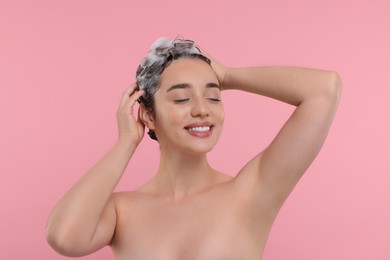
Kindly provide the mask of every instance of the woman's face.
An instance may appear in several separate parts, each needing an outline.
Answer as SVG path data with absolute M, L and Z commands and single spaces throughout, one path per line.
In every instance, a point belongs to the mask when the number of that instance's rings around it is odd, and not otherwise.
M 182 150 L 182 152 L 197 153 L 204 153 L 210 151 L 216 144 L 220 136 L 224 119 L 224 110 L 221 99 L 221 93 L 218 80 L 210 65 L 204 61 L 199 59 L 184 59 L 186 58 L 173 61 L 160 76 L 160 86 L 154 97 L 154 102 L 155 114 L 154 121 L 155 129 L 161 148 L 165 147 Z

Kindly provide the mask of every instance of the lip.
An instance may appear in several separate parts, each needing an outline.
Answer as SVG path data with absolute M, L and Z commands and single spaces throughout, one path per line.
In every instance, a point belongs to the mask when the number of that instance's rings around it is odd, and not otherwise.
M 198 122 L 189 125 L 185 127 L 184 127 L 190 135 L 195 137 L 204 138 L 210 137 L 213 131 L 214 127 L 214 126 L 212 123 L 208 122 Z M 205 132 L 197 132 L 191 131 L 188 129 L 195 127 L 206 127 L 210 127 L 210 130 Z
M 211 127 L 215 126 L 211 123 L 209 122 L 198 122 L 191 124 L 184 127 L 186 129 L 187 129 L 195 127 L 202 127 L 207 126 Z

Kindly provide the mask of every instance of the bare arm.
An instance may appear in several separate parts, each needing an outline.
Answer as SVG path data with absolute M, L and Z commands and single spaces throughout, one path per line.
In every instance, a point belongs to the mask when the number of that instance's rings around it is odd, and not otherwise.
M 93 252 L 110 243 L 115 230 L 116 222 L 116 215 L 115 204 L 112 198 L 112 193 L 124 171 L 137 146 L 142 139 L 144 132 L 144 127 L 142 123 L 134 118 L 132 114 L 132 108 L 135 102 L 144 92 L 141 91 L 133 95 L 134 90 L 137 86 L 134 84 L 123 94 L 117 115 L 119 132 L 119 139 L 108 153 L 91 168 L 63 197 L 54 208 L 50 214 L 47 226 L 47 239 L 50 245 L 57 251 L 62 254 L 69 256 L 82 256 Z
M 295 110 L 269 146 L 246 164 L 237 176 L 237 182 L 242 185 L 243 192 L 255 193 L 261 201 L 273 209 L 278 210 L 321 149 L 330 128 L 340 98 L 342 82 L 337 73 L 323 70 L 292 67 L 262 67 L 240 68 L 227 68 L 209 56 L 212 61 L 212 66 L 219 79 L 223 89 L 237 89 L 269 97 L 296 106 Z
M 242 170 L 240 174 L 245 178 L 254 178 L 262 195 L 266 194 L 273 207 L 280 207 L 320 150 L 325 140 L 336 110 L 341 92 L 341 81 L 338 75 L 334 72 L 311 69 L 288 67 L 265 67 L 259 68 L 229 69 L 225 79 L 225 88 L 234 88 L 266 96 L 294 105 L 296 109 L 269 146 L 262 152 L 250 161 Z

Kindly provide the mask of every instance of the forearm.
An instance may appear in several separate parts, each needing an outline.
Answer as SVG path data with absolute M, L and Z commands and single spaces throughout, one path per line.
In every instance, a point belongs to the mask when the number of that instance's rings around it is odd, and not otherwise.
M 338 75 L 334 72 L 314 69 L 293 67 L 250 67 L 246 68 L 229 68 L 227 69 L 223 85 L 223 89 L 236 89 L 258 94 L 272 98 L 297 106 L 307 99 L 314 98 L 319 96 L 328 95 L 329 92 L 334 92 L 334 88 L 338 88 L 340 84 Z
M 92 237 L 97 226 L 103 210 L 117 184 L 126 168 L 128 162 L 135 150 L 136 146 L 122 141 L 118 141 L 109 152 L 90 169 L 64 196 L 58 203 L 50 214 L 47 228 L 48 236 L 63 236 L 69 239 L 76 238 L 82 241 Z

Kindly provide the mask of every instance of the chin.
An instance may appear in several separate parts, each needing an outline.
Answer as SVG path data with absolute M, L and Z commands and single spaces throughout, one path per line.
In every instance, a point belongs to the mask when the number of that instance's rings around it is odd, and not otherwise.
M 186 148 L 182 150 L 183 154 L 185 153 L 186 154 L 190 154 L 196 156 L 201 156 L 205 155 L 211 151 L 212 151 L 213 147 L 208 149 L 204 148 L 191 148 L 193 149 L 186 147 L 188 148 Z
M 185 147 L 183 147 L 186 151 L 187 152 L 193 154 L 206 154 L 211 151 L 213 150 L 217 143 L 215 140 L 207 140 L 209 141 L 201 140 L 194 140 L 193 142 L 189 142 Z

